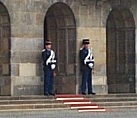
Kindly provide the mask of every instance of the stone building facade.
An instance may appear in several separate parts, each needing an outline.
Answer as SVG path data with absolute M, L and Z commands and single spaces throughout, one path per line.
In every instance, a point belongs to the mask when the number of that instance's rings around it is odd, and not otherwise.
M 58 93 L 79 93 L 81 77 L 79 71 L 79 59 L 78 54 L 81 44 L 82 39 L 86 37 L 90 38 L 92 50 L 95 58 L 95 63 L 93 79 L 94 91 L 99 94 L 120 93 L 136 93 L 137 86 L 136 81 L 137 77 L 136 66 L 137 68 L 136 59 L 137 52 L 136 48 L 137 40 L 136 34 L 137 32 L 136 28 L 137 18 L 137 0 L 0 0 L 0 95 L 43 95 L 43 75 L 41 53 L 46 39 L 50 39 L 53 43 L 53 49 L 56 51 L 58 60 L 58 67 L 56 71 L 57 75 L 55 79 L 55 91 Z

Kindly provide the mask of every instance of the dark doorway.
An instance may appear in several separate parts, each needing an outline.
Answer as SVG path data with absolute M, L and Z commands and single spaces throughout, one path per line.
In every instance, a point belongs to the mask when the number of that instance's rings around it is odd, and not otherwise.
M 111 93 L 134 93 L 135 91 L 135 24 L 133 16 L 129 9 L 125 8 L 116 8 L 118 9 L 113 9 L 110 13 L 107 20 L 107 69 L 108 87 L 108 92 Z
M 52 46 L 55 52 L 56 52 L 58 65 L 56 72 L 57 72 L 56 83 L 56 89 L 57 93 L 75 93 L 75 87 L 76 85 L 75 80 L 76 82 L 75 77 L 76 72 L 75 65 L 76 61 L 75 57 L 76 53 L 76 27 L 74 15 L 70 7 L 63 3 L 57 2 L 59 3 L 56 3 L 49 8 L 47 12 L 44 24 L 44 41 L 48 39 L 50 39 L 51 40 L 53 44 Z
M 10 22 L 9 15 L 6 8 L 5 7 L 1 2 L 0 5 L 0 95 L 10 95 L 11 93 L 11 87 L 10 72 Z

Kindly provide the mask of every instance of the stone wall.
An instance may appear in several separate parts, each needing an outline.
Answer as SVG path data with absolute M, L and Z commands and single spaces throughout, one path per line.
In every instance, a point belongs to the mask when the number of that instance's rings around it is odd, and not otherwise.
M 93 77 L 93 83 L 95 86 L 95 91 L 107 93 L 106 72 L 106 37 L 105 24 L 106 20 L 109 10 L 109 5 L 106 3 L 96 5 L 96 0 L 88 0 L 87 2 L 76 0 L 75 1 L 71 0 L 33 0 L 1 0 L 5 5 L 8 10 L 10 16 L 11 28 L 11 84 L 12 86 L 11 95 L 34 94 L 43 94 L 43 76 L 41 61 L 41 51 L 43 47 L 43 30 L 44 20 L 46 12 L 51 5 L 57 2 L 63 2 L 70 6 L 70 7 L 74 13 L 76 19 L 77 31 L 77 53 L 79 50 L 82 38 L 87 37 L 91 39 L 91 45 L 93 49 L 93 53 L 95 57 L 95 73 Z M 78 66 L 77 67 L 77 85 L 79 88 L 80 84 L 79 77 Z M 77 65 L 78 65 L 78 52 L 77 54 Z M 33 69 L 35 71 L 29 71 Z
M 41 61 L 41 51 L 43 47 L 43 25 L 46 12 L 48 6 L 47 2 L 43 1 L 33 0 L 4 0 L 3 2 L 8 10 L 10 16 L 11 30 L 11 87 L 11 95 L 20 95 L 43 94 L 43 86 L 42 88 L 43 82 L 43 77 Z
M 80 48 L 80 45 L 83 38 L 86 37 L 90 38 L 90 45 L 92 49 L 92 51 L 94 55 L 95 60 L 95 64 L 93 78 L 94 91 L 98 93 L 107 93 L 107 85 L 106 68 L 106 22 L 108 14 L 111 9 L 108 3 L 107 2 L 103 2 L 98 4 L 93 0 L 91 2 L 90 0 L 87 4 L 83 4 L 79 7 L 81 8 L 80 11 L 78 24 L 77 31 L 78 48 Z
M 135 22 L 136 27 L 135 25 L 136 28 L 135 33 L 137 35 L 137 13 L 136 15 L 137 11 L 136 6 L 137 5 L 137 1 L 135 0 L 133 0 L 132 3 L 131 8 L 130 9 L 133 15 Z M 136 54 L 135 59 L 136 57 L 135 61 L 135 65 L 136 69 L 135 75 L 136 81 L 135 80 L 136 84 L 136 88 L 135 89 L 137 94 L 137 36 L 135 38 L 135 56 Z
M 95 59 L 95 68 L 93 78 L 94 91 L 98 93 L 107 93 L 107 88 L 106 65 L 106 22 L 108 15 L 111 10 L 110 4 L 106 1 L 101 1 L 96 4 L 96 0 L 85 0 L 87 1 L 79 0 L 0 0 L 6 7 L 8 11 L 10 16 L 11 28 L 11 84 L 12 86 L 11 95 L 35 94 L 43 94 L 43 76 L 41 60 L 41 51 L 43 47 L 43 42 L 44 28 L 43 30 L 45 16 L 47 11 L 50 6 L 57 2 L 63 2 L 67 4 L 72 10 L 76 19 L 77 34 L 77 53 L 81 45 L 82 38 L 86 37 L 90 38 L 91 45 L 92 49 Z M 79 67 L 78 52 L 76 56 L 77 60 L 77 89 L 77 93 L 80 86 Z M 137 20 L 136 13 L 136 4 L 132 5 L 132 10 L 134 14 L 135 20 Z

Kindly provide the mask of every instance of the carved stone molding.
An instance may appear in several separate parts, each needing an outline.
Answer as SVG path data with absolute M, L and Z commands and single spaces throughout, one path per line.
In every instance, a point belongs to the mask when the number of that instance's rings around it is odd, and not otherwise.
M 112 8 L 123 7 L 125 7 L 130 8 L 131 6 L 132 0 L 108 0 Z

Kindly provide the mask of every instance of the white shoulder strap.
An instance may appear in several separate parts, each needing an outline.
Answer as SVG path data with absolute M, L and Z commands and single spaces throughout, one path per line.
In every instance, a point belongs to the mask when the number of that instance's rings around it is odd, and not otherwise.
M 47 60 L 46 63 L 47 66 L 49 63 L 55 63 L 57 61 L 53 59 L 55 59 L 55 54 L 53 50 L 51 50 L 51 54 Z
M 84 64 L 88 63 L 86 62 L 91 62 L 92 61 L 93 62 L 94 60 L 93 56 L 91 52 L 91 49 L 88 49 L 88 54 L 85 58 L 84 60 Z
M 88 49 L 88 55 L 86 56 L 84 60 L 84 64 L 86 64 L 88 62 L 91 55 L 91 51 L 92 50 Z

